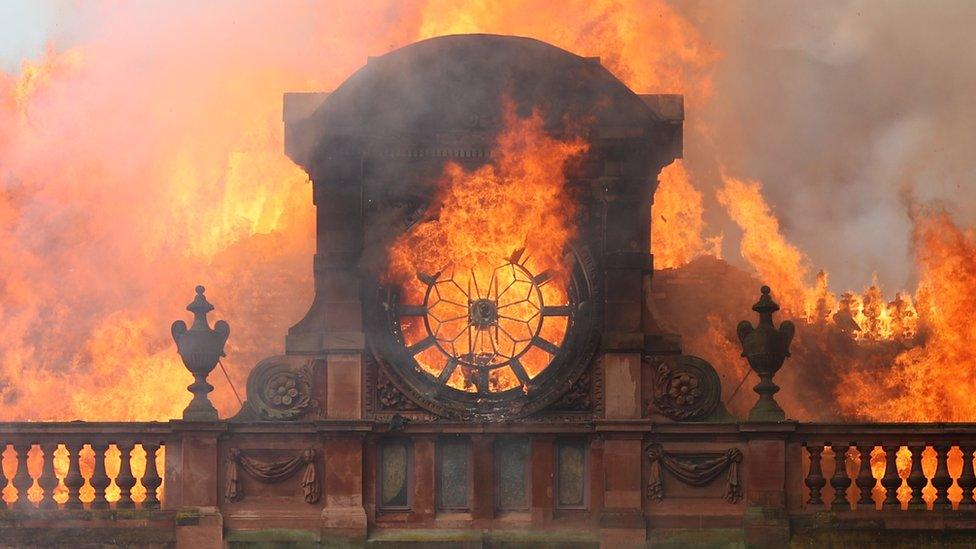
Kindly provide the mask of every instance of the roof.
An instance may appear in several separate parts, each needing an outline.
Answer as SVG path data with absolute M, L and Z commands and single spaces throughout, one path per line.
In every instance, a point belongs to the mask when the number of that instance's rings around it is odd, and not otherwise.
M 301 125 L 304 131 L 316 134 L 314 140 L 321 148 L 334 138 L 342 138 L 348 146 L 349 139 L 426 134 L 447 130 L 495 129 L 500 125 L 503 101 L 509 98 L 515 105 L 520 116 L 527 116 L 536 107 L 550 128 L 563 127 L 565 120 L 603 127 L 635 128 L 659 121 L 659 117 L 642 99 L 628 88 L 594 58 L 582 57 L 535 39 L 520 37 L 482 34 L 444 36 L 425 40 L 374 58 L 331 93 Z

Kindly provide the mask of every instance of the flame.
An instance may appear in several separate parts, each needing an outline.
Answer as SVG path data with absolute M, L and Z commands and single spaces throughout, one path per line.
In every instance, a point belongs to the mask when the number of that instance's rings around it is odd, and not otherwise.
M 279 351 L 287 325 L 300 318 L 311 296 L 311 270 L 307 266 L 315 244 L 311 188 L 304 173 L 282 154 L 280 107 L 282 90 L 332 90 L 367 58 L 429 36 L 474 31 L 532 36 L 585 56 L 594 56 L 637 92 L 684 93 L 689 113 L 688 127 L 707 137 L 708 129 L 695 116 L 713 94 L 710 72 L 720 55 L 693 25 L 663 1 L 367 3 L 343 10 L 289 10 L 255 5 L 237 7 L 235 33 L 226 33 L 226 14 L 216 7 L 162 11 L 149 18 L 136 8 L 118 4 L 90 8 L 102 27 L 70 48 L 51 48 L 13 74 L 0 72 L 0 248 L 7 268 L 0 270 L 0 319 L 6 332 L 0 347 L 0 410 L 4 419 L 164 419 L 178 417 L 190 396 L 183 387 L 189 382 L 166 329 L 191 297 L 191 287 L 204 282 L 218 315 L 233 327 L 226 364 L 238 388 L 258 360 Z M 969 419 L 972 236 L 943 215 L 917 214 L 915 239 L 920 287 L 891 298 L 875 283 L 860 291 L 832 294 L 826 274 L 786 238 L 758 183 L 725 175 L 717 200 L 743 232 L 743 260 L 773 289 L 786 314 L 801 325 L 791 367 L 823 367 L 828 355 L 843 413 L 876 419 Z M 705 222 L 704 186 L 679 161 L 663 171 L 654 206 L 653 242 L 658 267 L 677 271 L 721 249 Z M 748 308 L 735 311 L 735 318 L 709 310 L 705 337 L 690 336 L 688 352 L 700 353 L 740 382 L 741 360 L 731 367 L 735 323 Z M 225 417 L 238 408 L 228 384 L 216 373 L 212 398 Z M 546 255 L 534 242 L 505 243 L 505 255 L 528 243 L 532 262 Z M 445 180 L 465 180 L 474 176 L 458 167 Z M 419 327 L 407 322 L 404 338 L 417 337 Z M 511 378 L 493 379 L 495 388 L 511 387 Z M 450 383 L 468 387 L 459 368 Z M 404 282 L 405 299 L 419 290 Z M 547 356 L 526 361 L 544 367 Z
M 547 366 L 552 356 L 531 344 L 536 331 L 545 340 L 558 345 L 568 327 L 566 317 L 542 317 L 542 305 L 564 306 L 569 303 L 566 287 L 570 274 L 566 247 L 576 235 L 577 206 L 568 189 L 564 172 L 570 162 L 588 149 L 581 138 L 562 140 L 549 136 L 537 111 L 525 119 L 517 118 L 513 103 L 505 101 L 503 120 L 505 129 L 498 135 L 491 162 L 471 171 L 456 163 L 447 163 L 425 219 L 397 237 L 388 250 L 387 281 L 402 286 L 402 302 L 419 305 L 429 290 L 427 320 L 438 344 L 415 354 L 421 369 L 435 377 L 443 372 L 448 357 L 469 357 L 465 362 L 503 363 L 505 358 L 519 356 L 530 379 Z M 488 381 L 492 393 L 522 385 L 509 365 L 491 370 Z M 427 337 L 425 324 L 415 317 L 406 317 L 400 325 L 407 345 L 413 345 Z M 447 381 L 451 387 L 475 392 L 474 368 L 461 367 Z M 497 322 L 477 326 L 477 302 L 483 302 L 487 316 L 497 315 Z
M 722 235 L 708 237 L 704 237 L 705 223 L 703 217 L 704 209 L 702 195 L 692 184 L 690 175 L 680 158 L 663 169 L 659 177 L 659 186 L 655 192 L 651 224 L 651 239 L 656 268 L 673 268 L 686 264 L 697 257 L 707 254 L 721 259 Z
M 308 261 L 314 250 L 314 212 L 307 175 L 284 156 L 280 108 L 283 90 L 331 90 L 371 56 L 418 40 L 420 9 L 376 4 L 338 10 L 288 10 L 256 5 L 235 8 L 235 32 L 226 32 L 226 12 L 216 6 L 163 10 L 150 16 L 132 5 L 91 5 L 76 7 L 95 24 L 69 49 L 51 46 L 40 60 L 25 61 L 15 74 L 0 73 L 0 244 L 8 269 L 0 270 L 0 317 L 8 333 L 0 347 L 0 403 L 3 419 L 165 419 L 179 416 L 190 395 L 184 390 L 190 379 L 175 353 L 166 328 L 189 301 L 194 284 L 205 283 L 217 314 L 233 326 L 226 362 L 232 382 L 242 389 L 249 368 L 262 358 L 280 351 L 284 332 L 305 312 L 312 288 Z M 214 402 L 224 416 L 236 411 L 238 404 L 225 379 L 212 377 Z M 308 51 L 319 51 L 320 59 L 309 59 Z
M 368 58 L 430 36 L 455 32 L 492 32 L 532 36 L 584 55 L 594 55 L 637 91 L 686 93 L 689 102 L 703 103 L 710 94 L 709 68 L 718 56 L 697 30 L 664 2 L 493 3 L 436 1 L 417 5 L 373 3 L 340 9 L 294 10 L 255 4 L 235 8 L 235 32 L 226 32 L 226 12 L 216 5 L 162 10 L 149 16 L 136 6 L 91 4 L 74 8 L 94 24 L 69 49 L 52 45 L 39 60 L 25 61 L 19 71 L 0 75 L 0 246 L 9 269 L 0 270 L 0 317 L 7 332 L 0 348 L 0 408 L 4 419 L 164 419 L 178 416 L 189 399 L 189 377 L 177 357 L 166 327 L 181 313 L 196 283 L 205 283 L 217 317 L 228 320 L 232 328 L 226 362 L 232 382 L 240 389 L 252 364 L 280 350 L 284 332 L 305 312 L 312 288 L 308 260 L 314 249 L 313 209 L 307 176 L 282 154 L 281 95 L 284 90 L 332 90 Z M 224 416 L 237 410 L 237 401 L 219 371 L 210 380 L 217 387 L 211 398 Z
M 581 55 L 599 56 L 602 64 L 631 88 L 641 93 L 682 93 L 693 106 L 703 104 L 712 94 L 711 66 L 720 56 L 695 27 L 664 1 L 624 2 L 613 0 L 570 0 L 556 3 L 545 0 L 504 0 L 500 2 L 435 0 L 426 3 L 421 18 L 418 38 L 463 33 L 490 33 L 520 35 L 536 38 Z
M 970 231 L 961 230 L 945 212 L 920 211 L 915 213 L 914 241 L 919 263 L 919 283 L 915 301 L 916 309 L 897 309 L 893 318 L 919 319 L 922 342 L 898 354 L 889 368 L 868 373 L 848 372 L 843 379 L 843 390 L 838 392 L 839 401 L 854 414 L 871 419 L 896 417 L 904 421 L 970 421 L 976 414 L 976 403 L 970 398 L 976 382 L 976 369 L 972 344 L 976 331 L 972 318 L 976 305 L 976 294 L 972 289 L 976 283 L 976 236 Z M 880 393 L 886 396 L 882 399 L 871 398 Z
M 773 214 L 761 193 L 761 185 L 755 181 L 736 179 L 722 173 L 724 185 L 717 193 L 718 202 L 725 207 L 730 217 L 743 231 L 740 247 L 742 257 L 758 272 L 760 279 L 776 289 L 779 302 L 786 312 L 809 319 L 816 306 L 817 294 L 805 285 L 811 270 L 809 259 L 796 247 L 788 242 L 781 233 L 778 219 Z

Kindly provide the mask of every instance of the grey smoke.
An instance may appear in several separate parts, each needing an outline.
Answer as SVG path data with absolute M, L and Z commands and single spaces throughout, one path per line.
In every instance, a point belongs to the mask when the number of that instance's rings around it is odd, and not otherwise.
M 916 287 L 910 238 L 912 224 L 902 196 L 910 192 L 918 201 L 942 203 L 964 226 L 976 223 L 976 103 L 972 100 L 976 89 L 976 35 L 976 3 L 960 1 L 914 2 L 831 1 L 818 2 L 741 0 L 729 2 L 675 2 L 676 9 L 691 20 L 722 57 L 714 66 L 714 95 L 706 105 L 689 105 L 686 140 L 686 162 L 707 196 L 710 222 L 726 234 L 726 256 L 739 263 L 737 229 L 725 218 L 711 191 L 720 184 L 716 167 L 721 162 L 733 176 L 760 179 L 789 239 L 809 254 L 814 266 L 828 269 L 834 291 L 864 288 L 876 272 L 887 294 Z M 697 131 L 701 124 L 713 131 L 712 137 Z

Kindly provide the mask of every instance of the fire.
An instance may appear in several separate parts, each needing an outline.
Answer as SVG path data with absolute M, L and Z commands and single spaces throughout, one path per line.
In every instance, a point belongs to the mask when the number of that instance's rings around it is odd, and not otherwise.
M 727 211 L 730 217 L 743 231 L 740 247 L 742 257 L 757 270 L 760 278 L 776 290 L 779 303 L 787 313 L 804 318 L 810 318 L 816 307 L 817 293 L 806 285 L 811 269 L 809 260 L 799 249 L 788 242 L 783 236 L 777 219 L 761 194 L 761 185 L 757 182 L 733 178 L 723 173 L 724 186 L 717 192 L 717 200 Z
M 702 194 L 691 184 L 691 176 L 681 160 L 677 160 L 663 169 L 659 177 L 659 185 L 655 193 L 651 224 L 651 240 L 656 268 L 672 268 L 686 264 L 696 257 L 707 255 L 721 258 L 722 235 L 707 237 L 703 236 L 705 225 L 703 217 L 704 210 Z
M 841 403 L 857 415 L 871 419 L 897 417 L 905 421 L 970 421 L 976 414 L 976 404 L 971 397 L 976 380 L 972 342 L 976 332 L 973 319 L 976 296 L 972 289 L 976 283 L 976 236 L 970 231 L 961 230 L 944 212 L 915 211 L 914 241 L 919 261 L 919 284 L 916 296 L 917 313 L 921 343 L 898 354 L 890 368 L 865 374 L 850 372 L 844 376 L 844 390 L 837 393 Z M 865 405 L 865 399 L 880 392 L 886 397 Z
M 507 0 L 500 2 L 434 0 L 425 4 L 417 37 L 422 38 L 461 33 L 490 33 L 528 36 L 542 40 L 581 55 L 599 56 L 602 63 L 627 85 L 640 93 L 682 93 L 691 104 L 700 105 L 709 98 L 713 90 L 709 68 L 720 56 L 695 27 L 666 2 L 659 0 L 644 2 L 622 2 L 615 0 L 573 0 L 558 2 L 543 0 Z
M 711 71 L 721 56 L 695 26 L 663 1 L 451 2 L 436 0 L 417 5 L 372 3 L 352 9 L 292 10 L 252 5 L 237 7 L 235 33 L 226 32 L 226 14 L 213 7 L 146 14 L 122 4 L 86 8 L 101 25 L 69 48 L 50 47 L 40 60 L 26 61 L 15 74 L 0 73 L 0 244 L 6 268 L 0 270 L 0 317 L 6 332 L 0 347 L 0 408 L 4 419 L 163 419 L 178 417 L 189 398 L 188 380 L 166 328 L 182 311 L 196 283 L 206 283 L 217 314 L 233 326 L 226 363 L 232 380 L 240 389 L 252 364 L 280 350 L 287 326 L 301 317 L 309 300 L 314 233 L 310 185 L 305 174 L 282 155 L 280 110 L 282 90 L 332 90 L 367 58 L 423 38 L 458 32 L 490 32 L 531 36 L 583 55 L 600 56 L 601 62 L 637 92 L 685 93 L 690 129 L 707 138 L 708 131 L 698 114 L 713 94 Z M 792 363 L 783 373 L 786 396 L 791 378 L 801 387 L 803 371 L 829 367 L 841 413 L 873 419 L 972 419 L 970 335 L 972 236 L 941 214 L 918 213 L 915 218 L 920 282 L 917 290 L 887 297 L 878 284 L 837 296 L 829 289 L 827 272 L 817 273 L 810 258 L 787 240 L 758 183 L 725 175 L 717 199 L 730 218 L 744 230 L 740 253 L 761 281 L 771 285 L 786 314 L 802 322 Z M 654 202 L 653 251 L 659 268 L 686 269 L 720 251 L 721 237 L 711 236 L 704 217 L 711 190 L 679 161 L 664 170 Z M 744 374 L 731 329 L 747 308 L 732 311 L 706 311 L 707 329 L 686 338 L 687 351 L 704 355 L 730 376 L 725 385 L 734 387 Z M 487 234 L 496 244 L 474 260 L 495 266 L 524 246 L 532 274 L 558 268 L 571 231 L 550 233 L 553 245 Z M 238 405 L 221 373 L 216 372 L 213 400 L 224 416 L 234 413 Z M 431 275 L 449 264 L 436 254 L 423 264 L 400 272 L 400 281 L 414 281 L 421 266 Z M 493 173 L 449 168 L 445 182 L 501 176 L 498 162 Z M 755 296 L 734 294 L 728 301 L 748 305 Z M 469 388 L 461 369 L 451 384 Z M 493 380 L 496 390 L 511 386 L 511 378 Z M 441 193 L 442 209 L 460 198 Z M 561 284 L 549 283 L 543 291 L 556 293 Z
M 762 194 L 761 185 L 758 181 L 741 180 L 723 174 L 724 185 L 717 193 L 717 198 L 732 219 L 743 231 L 740 249 L 742 256 L 756 271 L 761 279 L 777 289 L 777 295 L 786 314 L 809 323 L 830 323 L 838 326 L 854 339 L 867 341 L 910 340 L 917 334 L 919 317 L 911 294 L 897 293 L 892 301 L 887 301 L 875 278 L 862 294 L 848 291 L 838 298 L 828 289 L 828 274 L 821 269 L 814 278 L 815 282 L 810 284 L 811 262 L 805 253 L 789 242 L 781 232 L 778 221 Z
M 569 163 L 588 149 L 581 138 L 558 139 L 548 135 L 538 112 L 523 120 L 516 116 L 514 106 L 506 100 L 503 117 L 504 129 L 498 137 L 491 162 L 471 171 L 454 162 L 448 163 L 424 219 L 396 238 L 388 250 L 387 280 L 402 287 L 401 303 L 418 304 L 427 300 L 427 320 L 438 343 L 415 355 L 421 368 L 435 377 L 441 375 L 449 357 L 461 358 L 463 366 L 468 363 L 499 365 L 512 357 L 520 360 L 530 379 L 548 365 L 552 355 L 531 343 L 537 332 L 545 341 L 558 345 L 568 327 L 565 317 L 543 317 L 542 306 L 567 306 L 569 297 L 566 291 L 571 266 L 567 260 L 567 246 L 575 236 L 577 207 L 563 174 Z M 492 369 L 488 382 L 492 393 L 514 388 L 522 384 L 510 366 Z M 406 317 L 401 324 L 406 346 L 416 345 L 427 337 L 425 325 L 416 317 Z M 475 392 L 474 368 L 461 367 L 449 375 L 448 386 Z
M 611 2 L 461 4 L 435 1 L 418 5 L 377 3 L 342 9 L 292 10 L 258 4 L 236 7 L 234 33 L 226 32 L 226 13 L 218 6 L 163 10 L 148 16 L 139 7 L 115 4 L 76 6 L 92 22 L 69 48 L 52 45 L 40 60 L 25 61 L 16 73 L 0 73 L 0 244 L 8 269 L 0 270 L 0 317 L 7 331 L 0 349 L 0 408 L 4 419 L 165 419 L 178 416 L 188 400 L 188 380 L 166 328 L 182 311 L 196 283 L 204 283 L 217 312 L 233 326 L 225 363 L 234 384 L 241 390 L 251 365 L 281 349 L 284 331 L 305 312 L 312 288 L 308 261 L 314 250 L 313 210 L 307 176 L 282 154 L 281 93 L 285 90 L 332 90 L 368 58 L 433 35 L 455 32 L 492 32 L 533 36 L 581 54 L 601 56 L 603 63 L 637 91 L 686 93 L 689 102 L 703 103 L 710 93 L 709 68 L 718 56 L 693 26 L 663 1 L 636 4 Z M 223 416 L 236 412 L 237 402 L 220 372 L 215 373 L 213 400 Z

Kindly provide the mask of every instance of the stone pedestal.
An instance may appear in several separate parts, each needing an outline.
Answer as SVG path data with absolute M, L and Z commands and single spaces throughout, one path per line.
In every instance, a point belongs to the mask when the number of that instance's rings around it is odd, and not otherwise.
M 643 544 L 646 539 L 646 522 L 643 515 L 642 504 L 642 440 L 640 435 L 606 435 L 603 445 L 603 507 L 600 511 L 599 520 L 601 539 L 607 546 L 636 545 Z
M 324 442 L 324 450 L 326 457 L 324 492 L 325 506 L 322 510 L 322 540 L 343 540 L 349 542 L 364 542 L 367 534 L 367 517 L 363 502 L 363 436 L 357 433 L 349 435 L 329 435 Z
M 354 353 L 331 353 L 326 356 L 326 385 L 327 389 L 326 416 L 330 419 L 359 419 L 362 415 L 362 405 L 361 401 L 362 389 L 362 356 L 360 352 Z
M 227 429 L 224 423 L 171 422 L 174 427 L 174 440 L 166 445 L 167 472 L 165 502 L 166 508 L 177 509 L 176 524 L 177 546 L 181 548 L 219 549 L 223 547 L 223 518 L 218 507 L 220 503 L 218 483 L 218 436 Z
M 220 549 L 224 548 L 223 533 L 223 519 L 219 510 L 215 507 L 187 507 L 177 513 L 176 522 L 176 545 L 178 549 Z
M 750 435 L 743 457 L 745 498 L 747 506 L 742 520 L 746 542 L 749 547 L 782 547 L 788 545 L 790 537 L 790 526 L 787 505 L 788 459 L 786 438 L 796 428 L 794 423 L 771 423 L 767 424 L 743 424 Z

